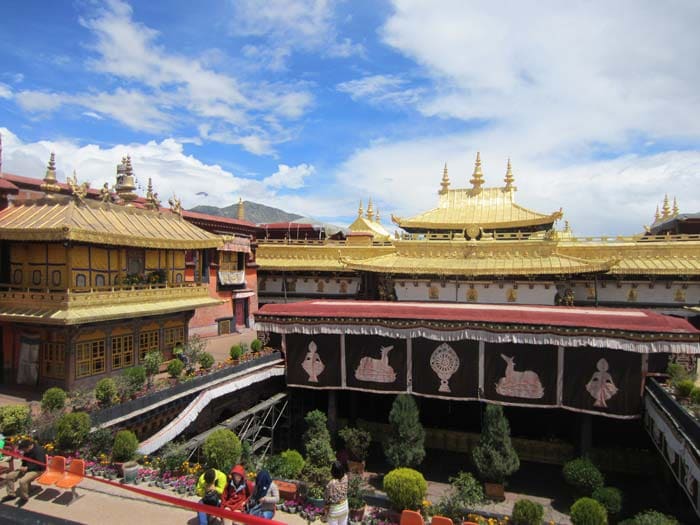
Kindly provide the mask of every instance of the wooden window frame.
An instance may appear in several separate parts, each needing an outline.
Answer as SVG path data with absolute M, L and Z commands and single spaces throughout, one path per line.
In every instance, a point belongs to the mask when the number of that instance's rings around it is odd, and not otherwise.
M 42 344 L 41 361 L 41 369 L 42 377 L 57 379 L 65 379 L 65 343 L 61 342 L 46 342 Z
M 128 368 L 135 364 L 134 357 L 134 339 L 133 334 L 124 334 L 126 335 L 114 336 L 112 338 L 112 370 Z
M 157 330 L 142 331 L 139 335 L 139 343 L 138 348 L 139 358 L 139 362 L 143 362 L 146 354 L 150 351 L 156 350 L 160 351 L 160 330 L 156 329 Z
M 82 341 L 75 344 L 76 354 L 76 368 L 75 372 L 76 378 L 82 378 L 105 373 L 106 369 L 106 343 L 105 339 L 98 339 L 100 340 Z

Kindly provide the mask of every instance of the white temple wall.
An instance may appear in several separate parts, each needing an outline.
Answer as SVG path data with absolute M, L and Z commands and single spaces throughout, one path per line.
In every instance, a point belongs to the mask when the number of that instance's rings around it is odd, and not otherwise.
M 529 304 L 552 305 L 557 291 L 553 283 L 505 281 L 494 283 L 463 283 L 447 282 L 442 284 L 438 281 L 405 281 L 397 280 L 394 285 L 398 301 L 435 301 L 446 302 L 502 304 Z
M 287 283 L 287 293 L 342 295 L 354 296 L 357 292 L 359 287 L 360 281 L 359 277 L 348 276 L 346 277 L 338 277 L 292 276 L 286 275 Z M 260 292 L 269 293 L 276 293 L 283 294 L 283 278 L 281 274 L 277 275 L 261 276 L 258 280 Z M 264 278 L 264 286 L 259 285 Z
M 647 304 L 664 304 L 680 306 L 687 305 L 697 305 L 700 301 L 700 283 L 691 281 L 657 281 L 653 283 L 646 281 L 620 281 L 620 283 L 607 281 L 603 284 L 600 280 L 597 287 L 598 299 L 599 304 L 608 302 L 612 303 Z M 592 282 L 574 283 L 575 301 L 595 301 L 595 286 Z

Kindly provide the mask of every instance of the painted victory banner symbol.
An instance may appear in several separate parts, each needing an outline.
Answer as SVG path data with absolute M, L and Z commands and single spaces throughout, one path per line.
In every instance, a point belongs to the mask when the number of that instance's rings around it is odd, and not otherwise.
M 458 370 L 460 363 L 458 356 L 452 347 L 445 342 L 436 348 L 431 355 L 430 360 L 430 366 L 441 381 L 439 392 L 451 392 L 449 385 L 449 380 Z
M 314 341 L 311 341 L 308 346 L 308 351 L 301 365 L 304 370 L 308 375 L 308 381 L 316 383 L 318 382 L 318 376 L 324 371 L 325 367 L 317 352 L 317 346 Z
M 544 389 L 539 378 L 538 374 L 531 370 L 519 371 L 515 370 L 514 358 L 501 354 L 501 356 L 507 364 L 504 377 L 500 378 L 496 385 L 496 392 L 503 396 L 516 397 L 530 399 L 541 399 L 544 395 Z
M 396 374 L 394 370 L 389 364 L 388 354 L 395 347 L 393 346 L 380 346 L 381 358 L 363 357 L 360 361 L 355 371 L 355 378 L 360 381 L 383 383 L 393 383 L 396 379 Z
M 598 371 L 594 373 L 590 380 L 586 385 L 586 389 L 595 400 L 594 406 L 599 407 L 607 407 L 607 401 L 613 397 L 618 392 L 618 388 L 616 387 L 608 370 L 609 366 L 607 360 L 603 358 L 598 361 L 596 367 Z

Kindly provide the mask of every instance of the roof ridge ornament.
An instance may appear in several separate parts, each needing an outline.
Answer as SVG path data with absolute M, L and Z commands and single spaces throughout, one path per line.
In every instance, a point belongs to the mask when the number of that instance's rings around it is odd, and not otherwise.
M 138 197 L 134 191 L 136 188 L 130 156 L 122 157 L 122 161 L 117 167 L 117 173 L 115 191 L 121 200 L 128 206 L 133 206 L 132 202 Z
M 668 196 L 669 195 L 665 194 L 663 202 L 662 211 L 662 219 L 667 219 L 671 217 L 671 210 L 669 202 Z
M 160 207 L 160 201 L 158 198 L 158 193 L 153 191 L 152 179 L 149 177 L 148 181 L 145 207 L 148 209 L 155 210 L 157 211 Z
M 359 204 L 358 211 L 358 217 L 362 217 L 364 213 L 364 209 L 363 206 L 362 201 L 361 199 Z
M 445 162 L 443 171 L 443 175 L 441 181 L 441 188 L 438 193 L 441 194 L 439 195 L 446 194 L 449 190 L 450 182 L 448 173 L 448 169 L 447 162 Z
M 67 177 L 67 182 L 69 186 L 76 203 L 81 204 L 85 204 L 85 198 L 88 192 L 89 186 L 89 182 L 78 183 L 77 175 L 74 169 L 72 177 Z
M 182 209 L 181 200 L 177 198 L 175 194 L 172 195 L 174 196 L 170 198 L 168 202 L 169 202 L 171 209 L 171 211 L 180 217 L 182 217 Z
M 483 176 L 480 156 L 480 152 L 477 152 L 474 170 L 472 177 L 469 182 L 472 184 L 474 194 L 475 193 L 480 193 L 484 182 Z
M 661 217 L 658 203 L 656 206 L 656 210 L 654 216 L 654 223 L 656 223 L 660 221 Z
M 375 222 L 380 223 L 380 212 L 378 207 L 375 214 L 375 219 L 374 217 Z
M 366 216 L 366 218 L 370 220 L 370 221 L 373 220 L 374 214 L 374 210 L 371 197 L 370 197 L 368 201 Z
M 673 200 L 672 217 L 674 217 L 678 216 L 679 212 L 679 207 L 677 202 L 677 198 L 674 196 Z
M 53 198 L 53 193 L 60 193 L 61 188 L 57 182 L 55 160 L 55 153 L 51 151 L 46 171 L 42 184 L 40 186 L 41 190 L 45 192 L 47 197 Z
M 504 189 L 507 191 L 515 190 L 517 189 L 514 185 L 515 180 L 512 171 L 511 158 L 510 160 L 510 156 L 507 161 L 507 169 L 506 174 L 504 179 L 505 185 Z

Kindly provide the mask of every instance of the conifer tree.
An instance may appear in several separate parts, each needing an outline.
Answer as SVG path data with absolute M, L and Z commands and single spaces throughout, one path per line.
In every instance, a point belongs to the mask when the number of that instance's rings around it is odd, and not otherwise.
M 478 445 L 473 449 L 473 460 L 481 478 L 485 481 L 493 483 L 503 483 L 507 477 L 518 470 L 520 465 L 519 459 L 511 441 L 509 424 L 500 405 L 487 405 L 482 430 Z
M 400 394 L 395 398 L 389 416 L 390 434 L 384 446 L 384 451 L 387 459 L 394 468 L 405 467 L 415 467 L 422 462 L 425 456 L 424 442 L 425 438 L 425 432 L 420 422 L 418 406 L 413 398 L 407 394 Z

